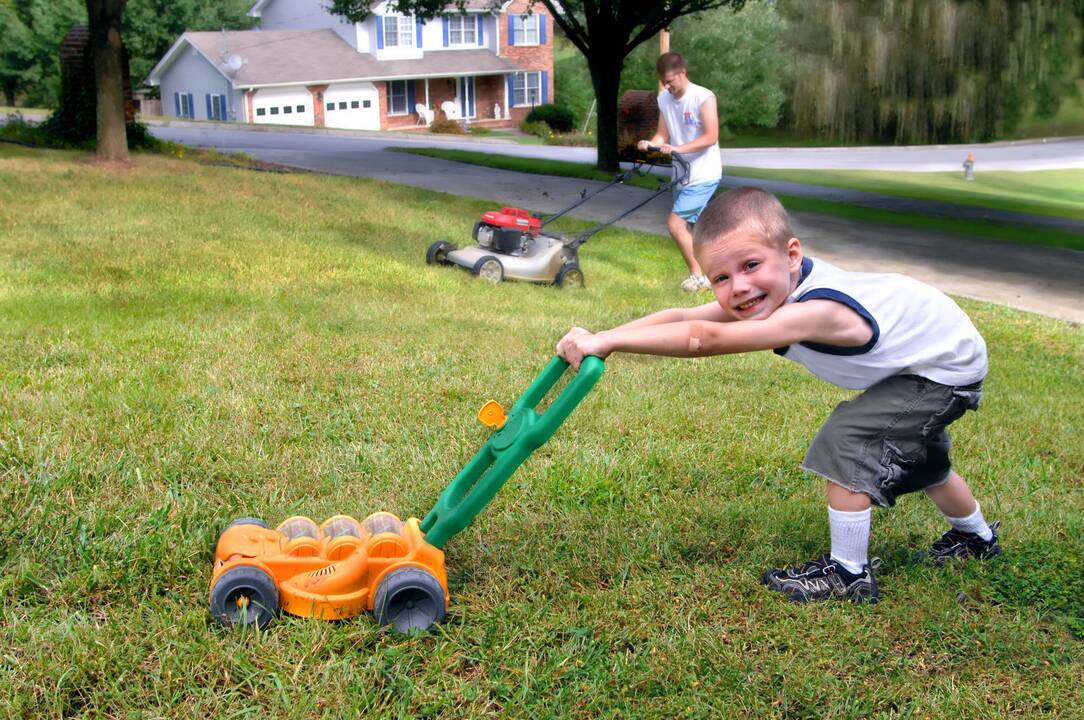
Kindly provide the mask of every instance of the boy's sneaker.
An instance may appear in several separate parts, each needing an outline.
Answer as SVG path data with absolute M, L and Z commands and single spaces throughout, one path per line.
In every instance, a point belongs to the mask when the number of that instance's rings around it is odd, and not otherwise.
M 857 603 L 876 603 L 879 599 L 879 590 L 870 565 L 864 566 L 862 572 L 857 574 L 852 573 L 827 555 L 791 569 L 770 569 L 762 576 L 762 583 L 773 591 L 779 592 L 796 602 L 822 601 L 834 598 L 847 599 Z
M 710 289 L 710 283 L 706 276 L 691 274 L 681 283 L 681 288 L 688 292 L 696 292 L 700 290 Z
M 934 542 L 927 554 L 930 561 L 937 565 L 942 565 L 955 558 L 964 559 L 971 557 L 983 560 L 997 556 L 1003 551 L 998 542 L 997 530 L 1000 526 L 1000 522 L 996 521 L 988 526 L 993 534 L 990 540 L 985 540 L 975 533 L 963 532 L 954 528 L 943 534 L 941 538 Z

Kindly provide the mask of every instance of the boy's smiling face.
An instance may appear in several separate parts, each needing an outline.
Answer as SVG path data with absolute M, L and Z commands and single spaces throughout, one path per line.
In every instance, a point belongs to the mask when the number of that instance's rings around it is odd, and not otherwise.
M 790 238 L 782 249 L 751 228 L 745 225 L 711 243 L 695 249 L 696 259 L 710 282 L 717 301 L 727 315 L 736 320 L 763 320 L 781 306 L 797 284 L 803 257 L 800 241 L 796 238 Z

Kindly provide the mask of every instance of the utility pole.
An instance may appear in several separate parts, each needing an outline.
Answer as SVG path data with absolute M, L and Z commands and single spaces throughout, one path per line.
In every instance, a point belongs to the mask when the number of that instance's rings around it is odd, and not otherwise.
M 663 28 L 659 34 L 659 52 L 660 56 L 668 52 L 670 48 L 670 32 L 668 28 Z M 658 87 L 660 93 L 665 89 L 660 79 Z

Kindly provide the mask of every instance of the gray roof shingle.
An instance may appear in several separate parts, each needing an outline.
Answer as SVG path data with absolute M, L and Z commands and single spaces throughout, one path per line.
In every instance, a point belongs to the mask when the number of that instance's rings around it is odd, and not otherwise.
M 509 58 L 499 57 L 486 49 L 435 51 L 427 52 L 423 58 L 379 61 L 371 54 L 358 52 L 332 30 L 314 30 L 244 31 L 220 32 L 187 32 L 182 36 L 214 63 L 223 63 L 228 55 L 235 54 L 243 58 L 244 64 L 233 76 L 235 85 L 242 87 L 306 83 L 322 83 L 357 79 L 372 80 L 469 75 L 503 74 L 520 70 Z

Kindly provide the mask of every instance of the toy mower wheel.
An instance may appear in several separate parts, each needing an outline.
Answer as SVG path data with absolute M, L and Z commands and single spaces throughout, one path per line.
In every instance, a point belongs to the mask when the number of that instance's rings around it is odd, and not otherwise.
M 258 568 L 249 566 L 238 566 L 225 571 L 214 584 L 210 596 L 210 609 L 213 617 L 222 625 L 250 625 L 255 624 L 262 628 L 268 624 L 278 611 L 279 599 L 279 592 L 274 580 L 269 574 Z
M 573 263 L 565 266 L 559 271 L 555 279 L 554 284 L 561 288 L 583 288 L 585 284 L 584 276 L 578 264 Z
M 234 526 L 243 525 L 254 525 L 265 529 L 269 528 L 268 524 L 263 520 L 259 518 L 249 517 L 242 517 L 234 520 L 227 525 L 227 529 Z
M 437 264 L 448 264 L 447 253 L 456 249 L 456 246 L 444 240 L 435 241 L 427 250 L 426 257 L 426 263 L 430 265 Z
M 497 285 L 504 279 L 504 269 L 502 264 L 499 259 L 492 255 L 488 255 L 479 259 L 472 268 L 474 275 Z
M 390 572 L 381 580 L 374 595 L 374 617 L 381 627 L 389 626 L 400 632 L 405 633 L 415 630 L 428 631 L 445 619 L 445 593 L 439 581 L 430 573 L 418 567 L 404 567 Z

